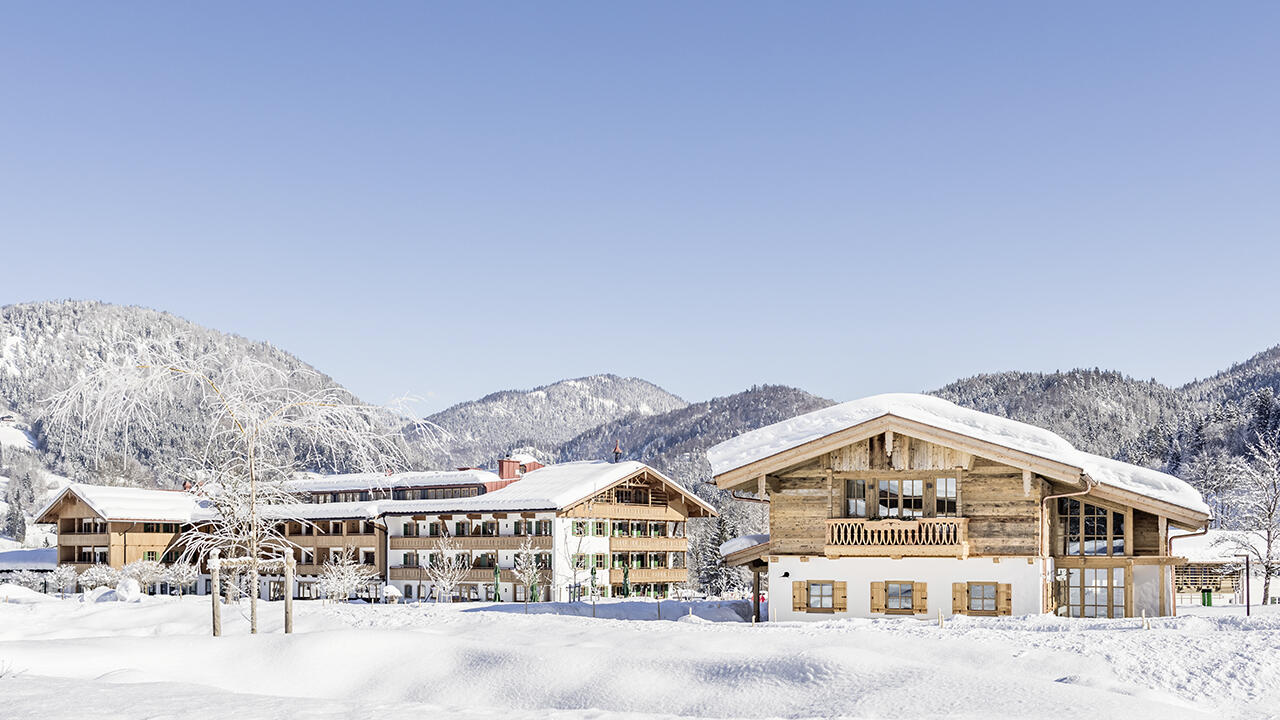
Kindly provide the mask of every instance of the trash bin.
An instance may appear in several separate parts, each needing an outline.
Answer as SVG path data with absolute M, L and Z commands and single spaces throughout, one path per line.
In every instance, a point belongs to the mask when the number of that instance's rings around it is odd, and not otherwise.
M 1202 606 L 1212 606 L 1212 598 L 1213 598 L 1211 590 L 1202 590 Z

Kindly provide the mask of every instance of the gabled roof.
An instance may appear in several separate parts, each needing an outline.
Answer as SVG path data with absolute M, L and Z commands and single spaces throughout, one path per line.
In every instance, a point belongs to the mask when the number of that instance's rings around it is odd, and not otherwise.
M 45 519 L 46 514 L 55 507 L 69 494 L 76 496 L 102 518 L 109 521 L 135 521 L 188 523 L 200 518 L 206 511 L 196 497 L 188 492 L 176 490 L 170 491 L 123 487 L 101 486 L 73 483 L 62 490 L 36 514 L 36 522 L 52 522 L 52 519 Z
M 896 419 L 972 439 L 993 449 L 1003 448 L 1015 454 L 997 458 L 1017 467 L 1028 467 L 1036 461 L 1045 461 L 1050 474 L 1071 481 L 1062 470 L 1070 471 L 1104 486 L 1154 499 L 1207 517 L 1211 513 L 1198 491 L 1172 475 L 1077 450 L 1066 440 L 1048 430 L 1005 418 L 962 407 L 936 397 L 916 394 L 884 394 L 844 403 L 799 416 L 734 437 L 707 450 L 713 474 L 718 480 L 731 473 L 738 475 L 744 469 L 813 443 L 816 455 L 823 439 L 881 419 L 891 423 Z
M 574 462 L 551 465 L 526 473 L 517 481 L 495 491 L 474 497 L 442 500 L 398 501 L 382 501 L 381 508 L 384 513 L 480 512 L 535 510 L 562 510 L 592 497 L 603 490 L 643 473 L 652 475 L 713 516 L 715 510 L 677 482 L 640 462 L 627 461 L 618 463 L 596 462 Z
M 470 485 L 499 482 L 499 476 L 492 472 L 476 469 L 454 471 L 401 472 L 388 475 L 381 473 L 356 473 L 332 475 L 308 475 L 283 482 L 281 487 L 290 492 L 329 492 L 382 490 L 411 487 Z

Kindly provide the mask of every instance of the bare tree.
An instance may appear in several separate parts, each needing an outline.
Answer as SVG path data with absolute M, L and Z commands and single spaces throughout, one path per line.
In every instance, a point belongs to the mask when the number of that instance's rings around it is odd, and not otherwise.
M 354 396 L 309 370 L 288 370 L 248 355 L 226 358 L 199 351 L 195 343 L 181 336 L 162 338 L 132 338 L 51 401 L 48 418 L 51 435 L 86 437 L 93 455 L 101 458 L 120 445 L 127 447 L 130 433 L 152 433 L 171 408 L 196 403 L 206 439 L 201 456 L 170 470 L 173 476 L 191 479 L 203 509 L 181 540 L 184 560 L 205 557 L 216 548 L 228 562 L 243 558 L 251 603 L 250 632 L 257 632 L 260 562 L 292 551 L 292 544 L 282 534 L 283 521 L 296 519 L 288 510 L 300 502 L 278 484 L 301 468 L 371 472 L 406 467 L 406 428 L 420 426 L 389 409 L 361 404 Z M 430 426 L 422 426 L 415 439 L 431 443 L 437 436 Z
M 435 542 L 435 551 L 428 559 L 425 572 L 429 580 L 437 587 L 437 602 L 443 594 L 451 599 L 454 591 L 471 570 L 472 560 L 470 553 L 462 551 L 442 523 L 442 533 Z
M 1280 570 L 1280 438 L 1271 436 L 1262 438 L 1249 446 L 1248 460 L 1239 465 L 1239 493 L 1235 501 L 1236 521 L 1243 530 L 1230 543 L 1239 553 L 1247 555 L 1263 572 L 1263 598 L 1269 598 L 1270 579 Z
M 518 582 L 525 587 L 525 612 L 528 613 L 528 605 L 533 591 L 542 574 L 542 569 L 538 561 L 535 547 L 532 536 L 526 535 L 515 555 L 515 562 L 514 573 Z
M 582 534 L 575 535 L 576 541 L 571 545 L 567 542 L 563 544 L 561 552 L 564 561 L 569 569 L 570 577 L 569 593 L 571 601 L 581 598 L 579 576 L 587 571 L 587 562 L 582 550 L 586 534 L 591 530 L 590 520 L 573 520 L 574 525 L 582 523 Z M 579 593 L 579 597 L 575 598 L 574 593 Z
M 324 563 L 318 583 L 319 587 L 328 599 L 340 602 L 346 602 L 352 593 L 371 582 L 377 575 L 376 568 L 360 563 L 356 556 L 354 548 L 347 545 L 336 558 L 332 557 Z

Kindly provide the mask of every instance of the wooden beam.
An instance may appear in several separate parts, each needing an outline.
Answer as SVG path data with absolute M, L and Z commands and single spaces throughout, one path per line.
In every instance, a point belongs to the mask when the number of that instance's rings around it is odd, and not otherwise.
M 1029 496 L 1031 492 L 1032 478 L 1032 472 L 1028 469 L 1023 469 L 1022 474 L 1023 488 L 1024 496 Z

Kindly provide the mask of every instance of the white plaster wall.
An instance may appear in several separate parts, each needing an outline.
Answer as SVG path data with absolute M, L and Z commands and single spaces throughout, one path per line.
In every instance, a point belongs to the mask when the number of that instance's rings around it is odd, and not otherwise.
M 1001 558 L 999 563 L 989 558 L 956 559 L 952 558 L 839 558 L 811 557 L 805 562 L 798 556 L 781 556 L 778 561 L 769 563 L 769 619 L 777 621 L 801 620 L 818 621 L 851 617 L 886 617 L 870 613 L 870 583 L 887 580 L 921 582 L 927 583 L 928 614 L 914 616 L 936 618 L 940 609 L 948 618 L 952 613 L 952 584 L 956 582 L 985 582 L 1008 583 L 1012 585 L 1012 613 L 1016 615 L 1041 613 L 1043 607 L 1042 560 L 1033 558 L 1029 564 L 1027 558 Z M 834 614 L 793 612 L 791 604 L 792 581 L 831 580 L 847 582 L 848 612 Z

